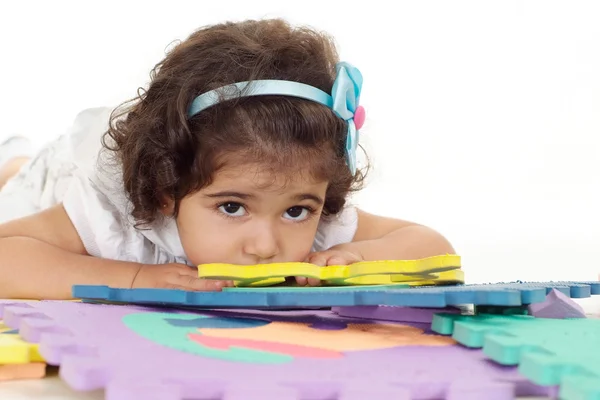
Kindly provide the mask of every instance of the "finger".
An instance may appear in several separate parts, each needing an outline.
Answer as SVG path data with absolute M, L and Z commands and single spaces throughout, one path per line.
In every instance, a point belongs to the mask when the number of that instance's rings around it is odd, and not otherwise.
M 221 291 L 225 287 L 229 287 L 233 284 L 228 281 L 224 281 L 205 279 L 200 278 L 193 276 L 180 275 L 175 284 L 179 285 L 185 288 L 185 290 L 196 291 Z
M 358 257 L 357 257 L 353 255 L 350 254 L 342 256 L 338 255 L 332 257 L 327 260 L 327 266 L 340 265 L 347 265 L 352 264 L 359 261 Z
M 318 266 L 325 266 L 327 265 L 328 255 L 324 254 L 319 254 L 311 257 L 311 263 Z
M 351 253 L 349 255 L 349 263 L 355 263 L 362 262 L 363 260 L 362 256 L 357 254 Z
M 190 282 L 197 280 L 203 281 L 207 281 L 209 285 L 212 283 L 218 286 L 225 287 L 234 287 L 235 285 L 232 280 L 225 280 L 205 278 L 199 278 L 197 271 L 192 269 L 191 271 L 183 271 L 180 275 L 186 278 L 190 279 Z
M 189 277 L 193 278 L 206 280 L 216 282 L 220 281 L 223 285 L 223 287 L 233 287 L 235 286 L 233 281 L 215 279 L 201 278 L 198 277 L 198 270 L 192 267 L 192 268 L 185 266 L 184 266 L 177 272 L 182 276 Z
M 308 285 L 311 286 L 320 286 L 321 284 L 321 280 L 316 278 L 308 278 Z
M 327 260 L 327 266 L 338 265 L 343 265 L 347 264 L 347 260 L 340 256 L 333 256 Z
M 301 276 L 294 278 L 296 279 L 296 283 L 300 286 L 306 286 L 307 284 L 307 278 L 305 277 L 299 277 Z
M 177 268 L 177 273 L 187 276 L 193 276 L 198 277 L 198 270 L 195 268 L 183 265 Z

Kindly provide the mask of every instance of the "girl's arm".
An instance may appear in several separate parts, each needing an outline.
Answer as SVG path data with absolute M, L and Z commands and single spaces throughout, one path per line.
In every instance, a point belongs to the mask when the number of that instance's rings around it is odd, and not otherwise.
M 87 255 L 83 244 L 63 207 L 60 205 L 36 214 L 0 225 L 0 298 L 27 298 L 64 299 L 71 298 L 71 287 L 75 284 L 99 284 L 120 287 L 131 287 L 134 277 L 140 266 L 132 263 L 100 259 Z
M 347 244 L 348 248 L 354 249 L 361 255 L 364 260 L 376 260 L 387 259 L 404 260 L 419 259 L 438 255 L 455 254 L 454 248 L 444 236 L 429 227 L 402 220 L 374 215 L 358 209 L 358 226 L 352 243 Z
M 340 244 L 327 250 L 310 254 L 306 261 L 322 266 L 348 264 L 360 261 L 393 260 L 414 260 L 438 255 L 455 254 L 454 248 L 446 238 L 434 230 L 425 226 L 402 220 L 370 214 L 358 209 L 358 222 L 357 229 L 352 242 Z M 306 278 L 300 278 L 297 283 L 303 284 L 307 282 Z M 312 284 L 318 284 L 317 280 L 307 280 Z
M 352 242 L 336 245 L 327 250 L 313 253 L 308 256 L 305 261 L 321 266 L 350 264 L 362 261 L 393 260 L 414 260 L 439 255 L 452 254 L 456 253 L 449 241 L 439 233 L 430 228 L 407 221 L 370 214 L 358 209 L 358 225 Z M 312 286 L 321 284 L 318 279 L 302 277 L 296 277 L 296 282 L 300 285 L 308 284 Z
M 122 288 L 141 287 L 153 287 L 176 288 L 191 290 L 217 290 L 226 284 L 198 279 L 195 270 L 183 265 L 171 264 L 152 266 L 137 263 L 97 258 L 88 255 L 78 234 L 62 205 L 58 205 L 52 208 L 30 216 L 0 225 L 0 298 L 49 299 L 72 299 L 71 291 L 72 285 L 105 285 Z

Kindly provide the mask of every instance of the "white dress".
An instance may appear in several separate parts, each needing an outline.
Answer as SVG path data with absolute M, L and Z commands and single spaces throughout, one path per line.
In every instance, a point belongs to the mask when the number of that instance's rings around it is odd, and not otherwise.
M 174 218 L 154 224 L 150 229 L 137 230 L 129 211 L 131 206 L 122 187 L 122 179 L 118 169 L 97 160 L 101 149 L 101 137 L 107 129 L 111 108 L 96 108 L 85 110 L 78 114 L 71 128 L 62 136 L 45 147 L 13 178 L 0 190 L 0 223 L 35 213 L 62 202 L 84 245 L 89 254 L 98 257 L 151 264 L 178 262 L 189 264 L 182 247 Z M 333 219 L 326 222 L 322 220 L 319 225 L 312 250 L 323 251 L 337 244 L 351 242 L 357 227 L 357 213 L 354 207 L 348 206 Z

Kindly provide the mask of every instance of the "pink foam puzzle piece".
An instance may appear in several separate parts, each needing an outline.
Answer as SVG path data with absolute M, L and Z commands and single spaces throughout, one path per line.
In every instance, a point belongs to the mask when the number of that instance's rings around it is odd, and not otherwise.
M 124 400 L 134 398 L 175 400 L 188 399 L 235 400 L 255 399 L 312 400 L 354 400 L 372 398 L 418 400 L 512 400 L 516 396 L 545 396 L 554 389 L 536 386 L 523 378 L 515 368 L 490 363 L 482 352 L 454 344 L 430 346 L 404 345 L 364 350 L 343 350 L 343 357 L 327 359 L 319 358 L 276 358 L 281 355 L 248 348 L 207 347 L 186 338 L 190 333 L 201 334 L 248 331 L 263 328 L 263 332 L 274 326 L 301 326 L 319 331 L 320 335 L 339 334 L 358 320 L 341 317 L 329 311 L 259 311 L 247 310 L 195 311 L 53 301 L 45 301 L 22 307 L 5 307 L 5 320 L 8 325 L 24 332 L 23 339 L 40 341 L 40 351 L 50 365 L 60 365 L 60 375 L 72 389 L 84 391 L 106 388 L 106 400 Z M 384 338 L 392 325 L 406 326 L 409 334 L 417 328 L 424 334 L 433 335 L 426 324 L 405 324 L 370 322 L 362 321 L 361 327 L 376 325 Z M 353 334 L 360 334 L 361 330 L 349 331 L 348 341 Z
M 539 318 L 551 318 L 555 319 L 576 318 L 586 318 L 586 314 L 583 308 L 573 300 L 558 290 L 554 289 L 548 293 L 544 302 L 532 304 L 528 306 L 528 314 Z

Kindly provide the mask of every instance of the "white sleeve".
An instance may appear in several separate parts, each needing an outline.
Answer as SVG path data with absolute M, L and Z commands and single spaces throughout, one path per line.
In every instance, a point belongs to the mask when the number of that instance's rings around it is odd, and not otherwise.
M 348 243 L 352 241 L 356 233 L 358 222 L 358 214 L 356 208 L 352 206 L 346 206 L 340 213 L 335 216 L 323 219 L 320 223 L 315 238 L 313 246 L 313 251 L 324 251 L 336 245 L 344 243 Z
M 64 196 L 63 205 L 67 213 L 79 235 L 89 255 L 110 259 L 123 259 L 123 248 L 126 239 L 121 216 L 117 209 L 108 199 L 105 195 L 95 188 L 92 182 L 80 171 L 76 171 Z
M 183 251 L 178 240 L 162 241 L 159 233 L 149 230 L 142 231 L 135 228 L 129 212 L 131 207 L 123 191 L 120 168 L 112 163 L 105 164 L 99 162 L 100 156 L 104 150 L 101 139 L 108 126 L 111 108 L 86 109 L 78 114 L 70 131 L 73 159 L 76 169 L 63 199 L 63 204 L 88 253 L 96 257 L 149 264 L 160 264 L 172 262 L 184 263 Z M 163 234 L 168 237 L 171 231 L 177 235 L 176 225 L 168 232 Z M 162 244 L 171 245 L 165 249 L 157 245 L 157 241 Z M 177 251 L 178 257 L 168 251 L 172 247 Z M 151 240 L 147 236 L 155 238 Z
M 72 180 L 63 200 L 63 205 L 68 215 L 79 235 L 88 254 L 100 258 L 134 262 L 145 264 L 186 263 L 184 258 L 174 256 L 146 238 L 143 233 L 135 228 L 127 215 L 123 214 L 123 205 L 118 205 L 96 186 L 82 171 L 78 170 Z

